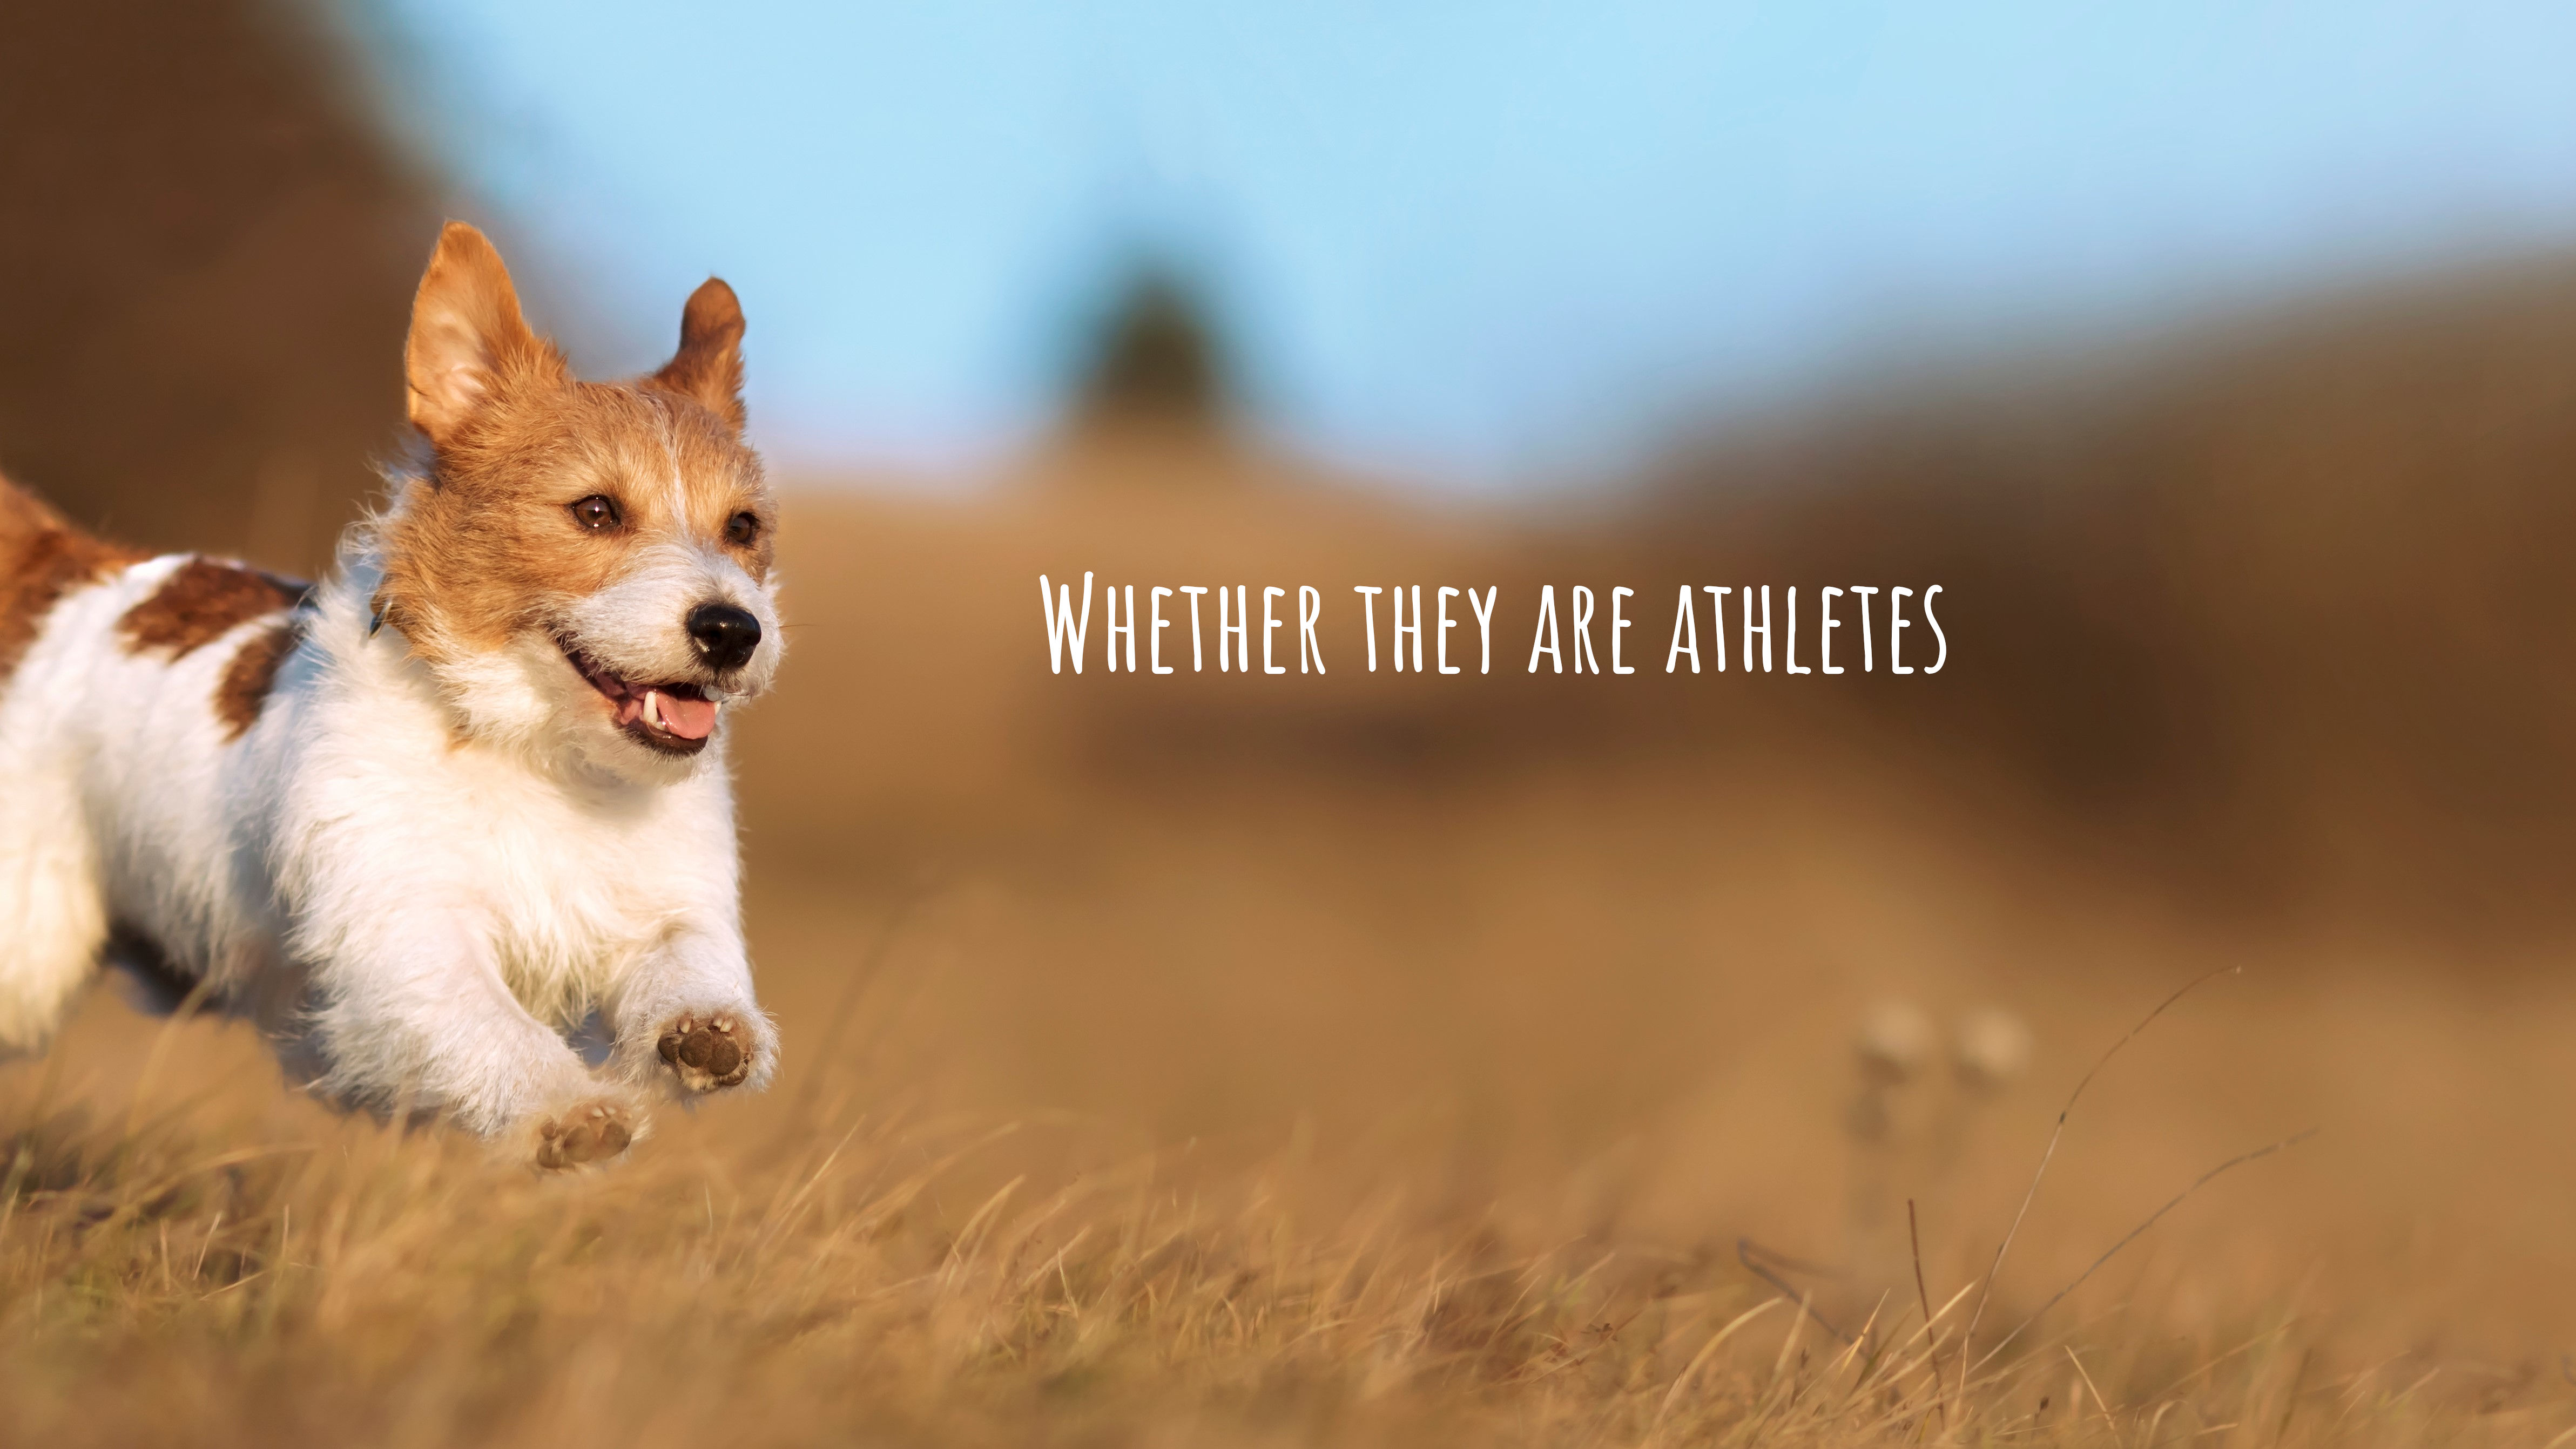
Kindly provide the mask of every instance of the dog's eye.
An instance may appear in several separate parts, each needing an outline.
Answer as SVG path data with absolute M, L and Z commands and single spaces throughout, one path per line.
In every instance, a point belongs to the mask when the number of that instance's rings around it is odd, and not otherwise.
M 747 546 L 759 535 L 760 522 L 756 515 L 748 511 L 735 514 L 728 520 L 725 530 L 725 536 L 728 542 L 737 546 Z
M 599 531 L 616 526 L 621 520 L 621 512 L 614 501 L 602 495 L 590 495 L 570 505 L 570 510 L 578 522 L 588 529 Z

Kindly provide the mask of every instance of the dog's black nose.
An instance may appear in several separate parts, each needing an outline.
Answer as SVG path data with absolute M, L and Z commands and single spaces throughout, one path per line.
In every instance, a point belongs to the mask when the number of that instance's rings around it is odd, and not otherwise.
M 705 603 L 695 608 L 687 617 L 686 626 L 705 662 L 718 672 L 729 672 L 740 668 L 751 658 L 761 638 L 761 626 L 756 617 L 740 607 L 722 603 Z

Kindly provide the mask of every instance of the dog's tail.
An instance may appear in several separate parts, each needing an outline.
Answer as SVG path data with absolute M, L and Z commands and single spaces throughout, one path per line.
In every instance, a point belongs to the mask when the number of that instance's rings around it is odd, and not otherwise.
M 16 484 L 4 474 L 0 474 L 0 577 L 11 571 L 7 566 L 25 552 L 39 534 L 70 528 L 59 514 L 31 492 Z

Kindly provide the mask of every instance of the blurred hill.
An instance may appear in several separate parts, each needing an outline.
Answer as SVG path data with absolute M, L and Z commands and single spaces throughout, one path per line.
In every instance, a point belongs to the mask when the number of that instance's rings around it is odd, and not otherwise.
M 1871 779 L 1923 795 L 1956 830 L 2165 891 L 2197 913 L 2399 924 L 2448 937 L 2554 930 L 2558 880 L 2576 860 L 2576 713 L 2553 665 L 2571 643 L 2560 587 L 2576 439 L 2576 265 L 2557 261 L 2309 303 L 2140 348 L 1849 397 L 1683 449 L 1620 505 L 1554 520 L 1449 507 L 1436 519 L 1242 444 L 1092 438 L 1029 460 L 990 497 L 966 503 L 880 503 L 809 486 L 787 538 L 802 630 L 789 694 L 757 728 L 793 737 L 802 760 L 856 731 L 875 759 L 833 782 L 805 773 L 771 808 L 825 832 L 888 807 L 947 819 L 1058 786 L 1185 804 L 1252 790 L 1458 799 L 1530 775 L 1655 767 L 1670 778 Z M 1087 568 L 1109 584 L 1317 584 L 1327 595 L 1328 679 L 1050 674 L 1030 591 L 1039 572 L 1076 583 Z M 1661 674 L 1676 585 L 1802 585 L 1941 585 L 1951 664 L 1937 677 Z M 1503 584 L 1493 677 L 1365 674 L 1350 586 Z M 1633 586 L 1630 678 L 1579 680 L 1524 673 L 1530 608 L 1541 583 Z M 1241 483 L 1182 499 L 1147 481 L 1177 475 Z M 911 628 L 859 628 L 899 607 Z
M 0 312 L 10 323 L 0 354 L 0 469 L 48 494 L 75 517 L 151 547 L 214 547 L 292 570 L 318 567 L 356 499 L 374 487 L 370 463 L 395 444 L 401 404 L 399 354 L 411 289 L 439 217 L 431 189 L 343 84 L 348 69 L 309 10 L 285 0 L 101 0 L 97 4 L 13 7 L 0 74 Z
M 2065 826 L 2215 903 L 2383 918 L 2393 912 L 2442 932 L 2513 933 L 2564 922 L 2562 881 L 2576 861 L 2576 702 L 2560 666 L 2573 645 L 2563 549 L 2576 509 L 2576 262 L 2561 258 L 2322 300 L 2160 344 L 2150 352 L 1845 407 L 1760 442 L 1716 446 L 1676 462 L 1663 479 L 1657 567 L 1750 556 L 1785 574 L 1942 581 L 1957 655 L 1937 689 L 1888 680 L 1831 696 L 1869 711 L 1876 734 L 2025 795 Z

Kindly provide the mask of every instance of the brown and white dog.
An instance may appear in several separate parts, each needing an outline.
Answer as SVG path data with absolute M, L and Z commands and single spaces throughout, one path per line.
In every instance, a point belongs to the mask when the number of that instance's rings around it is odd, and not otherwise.
M 654 375 L 614 385 L 576 381 L 558 350 L 527 327 L 502 259 L 476 229 L 450 223 L 418 288 L 406 350 L 409 415 L 428 445 L 422 462 L 394 476 L 391 504 L 345 539 L 334 578 L 309 591 L 234 564 L 191 555 L 144 556 L 85 537 L 29 496 L 0 481 L 0 986 L 0 1053 L 40 1049 L 104 954 L 144 958 L 271 1031 L 291 1072 L 334 1101 L 384 1112 L 433 1112 L 550 1168 L 615 1157 L 646 1130 L 646 1099 L 764 1085 L 777 1062 L 775 1029 L 757 1005 L 739 924 L 736 831 L 722 744 L 727 714 L 770 684 L 781 653 L 773 571 L 774 503 L 742 431 L 739 307 L 729 287 L 710 279 L 686 303 L 677 355 Z M 587 1022 L 610 1042 L 596 1071 L 567 1042 Z

